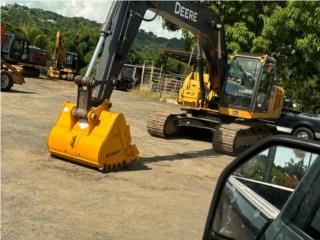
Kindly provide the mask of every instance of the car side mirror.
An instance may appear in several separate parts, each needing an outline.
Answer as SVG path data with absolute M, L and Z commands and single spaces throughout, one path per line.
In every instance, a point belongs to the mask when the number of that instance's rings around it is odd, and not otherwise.
M 314 162 L 320 163 L 320 145 L 314 142 L 306 142 L 292 137 L 284 136 L 274 136 L 263 141 L 250 148 L 228 165 L 221 175 L 218 181 L 211 204 L 203 237 L 203 239 L 256 239 L 262 236 L 267 229 L 279 215 L 281 211 L 285 206 L 296 189 L 304 179 L 309 169 L 314 167 Z

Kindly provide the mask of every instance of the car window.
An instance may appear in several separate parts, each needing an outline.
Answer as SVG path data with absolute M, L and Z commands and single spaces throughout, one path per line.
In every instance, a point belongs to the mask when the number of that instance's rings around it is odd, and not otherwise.
M 318 156 L 317 154 L 306 152 L 300 150 L 287 148 L 281 146 L 277 146 L 266 150 L 257 155 L 237 170 L 235 174 L 238 179 L 239 180 L 270 203 L 279 209 L 281 209 L 300 181 L 315 160 Z
M 269 148 L 257 154 L 248 160 L 230 174 L 219 199 L 217 210 L 212 226 L 213 232 L 219 236 L 225 237 L 229 239 L 257 239 L 270 223 L 277 218 L 280 212 L 287 201 L 314 162 L 318 162 L 320 158 L 318 154 L 281 146 L 277 145 Z M 317 219 L 314 224 L 318 224 Z

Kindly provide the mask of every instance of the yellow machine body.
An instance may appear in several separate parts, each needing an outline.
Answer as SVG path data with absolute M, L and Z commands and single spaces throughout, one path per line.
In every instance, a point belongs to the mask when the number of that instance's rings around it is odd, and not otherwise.
M 50 66 L 47 74 L 50 79 L 60 79 L 60 72 L 57 67 L 51 66 Z
M 76 72 L 75 69 L 68 68 L 66 67 L 62 67 L 64 68 L 60 71 L 67 73 L 74 74 Z
M 69 102 L 65 102 L 61 113 L 55 125 L 50 132 L 48 139 L 48 150 L 52 155 L 104 170 L 114 170 L 137 159 L 139 154 L 137 147 L 131 143 L 130 128 L 126 122 L 122 113 L 109 112 L 109 103 L 106 101 L 99 106 L 90 111 L 86 120 L 79 120 L 73 116 L 72 112 L 77 106 Z
M 199 73 L 197 72 L 192 72 L 192 73 L 188 75 L 184 81 L 183 86 L 180 88 L 178 96 L 177 101 L 180 105 L 191 107 L 198 108 L 201 106 L 201 93 L 200 88 Z M 212 97 L 214 97 L 216 93 L 210 91 L 210 87 L 209 76 L 208 74 L 203 74 L 204 76 L 204 84 L 207 92 L 208 90 L 209 92 L 207 95 L 208 100 L 210 101 Z
M 66 63 L 66 58 L 69 53 L 67 53 L 62 36 L 61 36 L 60 32 L 56 32 L 56 39 L 55 50 L 53 58 L 53 62 L 49 69 L 47 73 L 47 76 L 51 79 L 64 79 L 73 80 L 74 76 L 76 73 L 76 69 L 71 67 L 68 67 L 64 66 Z
M 25 83 L 24 77 L 22 75 L 23 68 L 18 65 L 13 65 L 9 63 L 2 59 L 1 65 L 2 67 L 0 68 L 7 70 L 9 73 L 12 80 L 14 84 L 21 84 L 21 85 Z
M 230 116 L 246 119 L 275 119 L 280 117 L 283 105 L 284 97 L 284 90 L 283 88 L 279 86 L 275 86 L 275 89 L 272 94 L 270 98 L 268 106 L 268 110 L 265 112 L 252 112 L 244 110 L 238 109 L 233 108 L 219 107 L 219 113 Z
M 204 83 L 206 94 L 205 104 L 201 108 L 201 91 L 199 77 L 199 72 L 193 72 L 187 76 L 181 88 L 180 87 L 179 94 L 177 100 L 178 103 L 183 106 L 199 109 L 207 111 L 213 111 L 218 112 L 221 114 L 231 116 L 236 118 L 251 119 L 272 119 L 279 118 L 281 113 L 284 99 L 284 89 L 280 86 L 274 85 L 273 89 L 272 89 L 268 99 L 267 109 L 263 111 L 246 109 L 236 108 L 229 106 L 220 106 L 215 109 L 209 108 L 208 103 L 215 97 L 219 95 L 211 89 L 210 84 L 210 78 L 208 74 L 204 74 Z M 235 53 L 232 57 L 232 59 L 238 57 L 246 58 L 251 59 L 255 59 L 259 61 L 264 64 L 271 59 L 275 62 L 275 60 L 271 58 L 266 55 L 247 55 L 243 53 Z

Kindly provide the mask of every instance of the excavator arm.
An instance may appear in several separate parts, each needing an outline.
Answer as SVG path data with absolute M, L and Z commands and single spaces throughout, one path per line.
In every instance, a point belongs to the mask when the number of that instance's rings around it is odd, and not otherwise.
M 110 112 L 110 98 L 114 88 L 114 82 L 117 78 L 125 61 L 136 35 L 143 20 L 150 21 L 158 15 L 192 32 L 196 37 L 200 46 L 204 51 L 208 62 L 211 86 L 217 92 L 221 91 L 224 75 L 225 57 L 224 32 L 218 16 L 202 5 L 194 2 L 176 1 L 114 1 L 106 19 L 101 28 L 99 40 L 84 77 L 79 76 L 74 79 L 78 87 L 77 105 L 66 101 L 60 115 L 48 138 L 48 150 L 52 155 L 83 163 L 105 171 L 113 170 L 124 165 L 128 164 L 138 158 L 139 153 L 135 145 L 131 143 L 130 129 L 121 113 Z M 151 19 L 145 19 L 144 16 L 147 10 L 152 10 L 156 15 Z M 95 77 L 91 76 L 96 62 L 102 51 Z
M 60 74 L 60 70 L 63 66 L 65 62 L 66 49 L 65 48 L 63 39 L 59 31 L 56 34 L 56 39 L 54 53 L 52 60 L 52 65 L 50 66 L 47 74 L 49 78 L 54 79 L 58 79 L 61 77 Z
M 58 68 L 62 67 L 64 63 L 65 59 L 65 56 L 66 52 L 63 40 L 61 35 L 60 32 L 57 32 L 56 35 L 56 39 L 54 55 L 54 66 Z
M 100 105 L 106 99 L 110 99 L 114 86 L 114 82 L 117 78 L 125 61 L 142 21 L 151 19 L 144 19 L 144 15 L 148 9 L 156 13 L 154 18 L 158 15 L 193 33 L 196 37 L 201 48 L 203 49 L 207 59 L 211 86 L 217 93 L 221 92 L 222 84 L 224 77 L 226 62 L 226 58 L 223 27 L 217 14 L 214 14 L 211 10 L 199 3 L 183 1 L 114 1 L 112 5 L 105 22 L 101 27 L 100 36 L 98 43 L 84 78 L 78 77 L 75 81 L 78 85 L 78 91 L 77 110 L 75 113 L 78 118 L 85 118 L 91 107 Z M 103 47 L 103 51 L 97 69 L 95 77 L 91 77 L 92 71 L 99 54 Z

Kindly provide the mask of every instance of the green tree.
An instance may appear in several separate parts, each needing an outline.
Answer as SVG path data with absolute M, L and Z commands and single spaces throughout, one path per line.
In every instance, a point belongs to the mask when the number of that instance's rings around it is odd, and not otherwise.
M 20 26 L 20 32 L 23 38 L 27 40 L 28 40 L 29 44 L 40 48 L 45 50 L 48 44 L 47 37 L 41 30 L 41 29 L 34 25 L 24 24 Z
M 264 53 L 274 56 L 277 61 L 279 82 L 284 86 L 286 96 L 298 102 L 304 111 L 320 113 L 320 15 L 320 2 L 314 1 L 301 2 L 291 1 L 287 2 L 263 1 L 259 1 L 255 2 L 251 1 L 232 2 L 228 1 L 216 2 L 205 1 L 206 5 L 215 13 L 219 15 L 224 25 L 225 31 L 226 46 L 230 53 L 237 51 L 250 51 Z M 174 31 L 179 29 L 176 25 L 166 21 L 164 25 L 167 29 Z M 188 39 L 194 37 L 187 33 L 187 44 L 195 40 Z
M 263 51 L 275 56 L 277 60 L 278 70 L 278 77 L 280 81 L 285 87 L 286 95 L 300 103 L 304 111 L 316 112 L 320 112 L 320 45 L 320 2 L 289 2 L 287 6 L 283 8 L 278 8 L 267 20 L 261 35 L 254 40 L 254 45 L 252 49 L 255 51 Z

